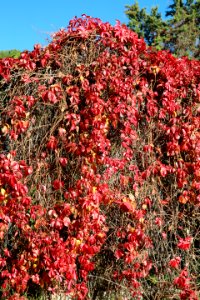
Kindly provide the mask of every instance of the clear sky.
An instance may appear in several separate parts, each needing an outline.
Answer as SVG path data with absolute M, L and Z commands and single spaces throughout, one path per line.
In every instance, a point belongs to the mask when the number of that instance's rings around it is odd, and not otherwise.
M 26 50 L 32 50 L 34 44 L 39 43 L 45 46 L 48 42 L 48 37 L 51 33 L 55 32 L 61 28 L 65 28 L 71 19 L 75 16 L 79 17 L 83 14 L 99 18 L 103 21 L 107 21 L 114 25 L 116 19 L 121 21 L 123 23 L 127 23 L 128 20 L 124 13 L 125 9 L 125 5 L 130 5 L 134 3 L 134 0 L 59 0 L 34 0 L 30 1 L 26 0 L 0 0 L 0 8 L 1 12 L 0 21 L 0 50 L 8 50 L 13 49 Z M 170 0 L 138 0 L 140 8 L 146 7 L 148 12 L 152 6 L 159 5 L 159 10 L 163 16 L 168 5 L 170 4 Z

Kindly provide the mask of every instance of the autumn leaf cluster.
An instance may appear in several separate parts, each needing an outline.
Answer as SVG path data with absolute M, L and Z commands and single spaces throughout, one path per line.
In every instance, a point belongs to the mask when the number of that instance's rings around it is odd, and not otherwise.
M 0 61 L 1 141 L 0 168 L 0 299 L 26 299 L 37 292 L 56 293 L 63 291 L 75 299 L 104 299 L 112 295 L 120 295 L 125 299 L 163 299 L 173 295 L 182 299 L 198 299 L 200 262 L 199 258 L 200 162 L 200 62 L 183 57 L 178 59 L 165 51 L 155 51 L 146 46 L 145 42 L 125 26 L 118 23 L 114 26 L 97 19 L 84 16 L 72 20 L 66 30 L 61 30 L 53 35 L 52 40 L 47 47 L 35 46 L 33 52 L 23 52 L 19 58 L 5 58 Z

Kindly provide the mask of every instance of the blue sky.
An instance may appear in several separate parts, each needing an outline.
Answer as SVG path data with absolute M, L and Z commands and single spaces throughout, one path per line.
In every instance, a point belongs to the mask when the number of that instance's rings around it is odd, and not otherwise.
M 68 24 L 70 19 L 77 15 L 79 17 L 84 14 L 99 18 L 103 21 L 107 21 L 114 25 L 116 19 L 120 20 L 123 23 L 127 23 L 128 20 L 124 13 L 125 5 L 130 5 L 134 3 L 134 0 L 74 0 L 71 1 L 67 0 L 35 0 L 31 1 L 25 0 L 11 0 L 4 1 L 2 0 L 0 6 L 1 11 L 0 24 L 0 50 L 18 49 L 21 50 L 32 50 L 34 44 L 39 43 L 45 46 L 48 42 L 48 38 L 51 33 L 55 32 L 61 28 L 65 28 Z M 146 7 L 149 12 L 151 7 L 157 5 L 159 6 L 159 10 L 163 15 L 167 7 L 170 3 L 170 0 L 138 0 L 140 8 Z

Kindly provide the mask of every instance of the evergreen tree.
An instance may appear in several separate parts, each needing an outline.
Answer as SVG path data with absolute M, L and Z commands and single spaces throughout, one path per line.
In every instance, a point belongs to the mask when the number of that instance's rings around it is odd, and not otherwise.
M 129 19 L 128 27 L 135 31 L 139 36 L 144 38 L 147 44 L 156 48 L 157 49 L 165 49 L 170 51 L 177 56 L 187 56 L 199 59 L 200 57 L 200 49 L 199 51 L 200 43 L 200 0 L 173 0 L 171 5 L 169 5 L 165 15 L 168 18 L 164 20 L 158 11 L 158 7 L 153 7 L 148 15 L 146 8 L 139 9 L 138 1 L 132 5 L 126 6 L 126 10 L 125 12 Z

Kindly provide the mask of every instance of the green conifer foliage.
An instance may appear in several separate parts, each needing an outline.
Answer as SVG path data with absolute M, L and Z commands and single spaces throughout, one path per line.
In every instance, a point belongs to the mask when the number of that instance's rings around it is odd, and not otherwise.
M 161 15 L 158 11 L 158 7 L 153 7 L 149 14 L 145 8 L 140 9 L 137 1 L 132 5 L 127 5 L 125 13 L 129 19 L 128 26 L 130 28 L 137 33 L 140 37 L 144 37 L 147 44 L 154 47 L 158 50 L 162 49 L 169 50 L 176 56 L 187 56 L 193 58 L 200 59 L 200 54 L 200 0 L 173 0 L 167 9 L 165 15 L 168 19 L 163 19 Z

